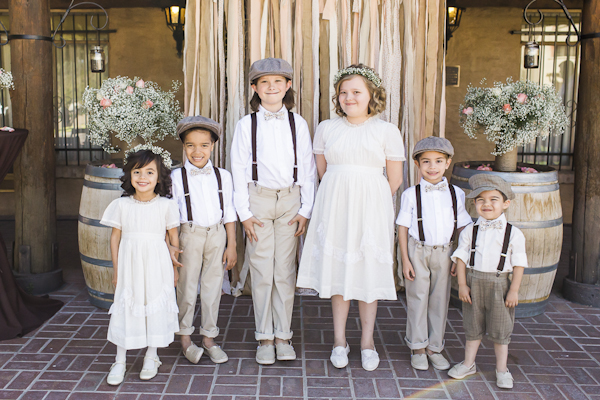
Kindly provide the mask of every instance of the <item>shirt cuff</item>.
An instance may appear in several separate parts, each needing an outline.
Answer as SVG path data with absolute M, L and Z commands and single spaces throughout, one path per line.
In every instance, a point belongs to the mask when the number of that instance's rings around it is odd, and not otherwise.
M 312 207 L 310 207 L 307 205 L 302 205 L 298 212 L 298 214 L 308 219 L 310 219 L 312 214 Z
M 514 268 L 514 266 L 527 268 L 528 266 L 527 255 L 524 253 L 520 253 L 516 254 L 514 252 L 511 256 L 511 264 Z
M 248 209 L 240 211 L 239 209 L 238 212 L 239 218 L 241 222 L 245 221 L 250 218 L 253 217 L 253 213 Z
M 320 154 L 320 155 L 324 154 L 324 149 L 319 149 L 313 148 L 313 154 Z
M 456 264 L 458 259 L 462 260 L 468 267 L 469 261 L 469 253 L 464 250 L 460 249 L 458 249 L 452 254 L 451 259 Z
M 402 226 L 409 228 L 411 227 L 412 221 L 412 214 L 400 210 L 399 214 L 396 220 L 396 224 Z

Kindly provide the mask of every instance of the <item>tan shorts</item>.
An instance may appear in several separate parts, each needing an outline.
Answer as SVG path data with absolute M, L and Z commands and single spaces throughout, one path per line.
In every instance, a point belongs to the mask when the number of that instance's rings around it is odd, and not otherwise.
M 510 286 L 509 273 L 503 273 L 497 277 L 495 272 L 482 272 L 468 268 L 467 273 L 467 285 L 470 289 L 472 305 L 463 301 L 463 322 L 466 340 L 481 340 L 487 332 L 490 340 L 495 343 L 505 345 L 509 344 L 514 325 L 515 307 L 510 308 L 505 306 L 505 300 Z

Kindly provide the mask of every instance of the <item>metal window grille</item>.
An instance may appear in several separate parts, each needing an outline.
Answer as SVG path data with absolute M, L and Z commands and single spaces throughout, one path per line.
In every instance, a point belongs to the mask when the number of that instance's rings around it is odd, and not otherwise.
M 533 36 L 540 46 L 540 52 L 539 69 L 525 69 L 522 64 L 520 79 L 527 79 L 544 84 L 550 84 L 554 85 L 562 98 L 569 121 L 569 125 L 564 135 L 555 136 L 552 131 L 547 138 L 537 138 L 536 140 L 519 148 L 519 160 L 523 162 L 551 166 L 560 170 L 573 170 L 573 155 L 576 121 L 577 99 L 580 63 L 580 48 L 579 44 L 573 47 L 566 45 L 565 41 L 569 32 L 572 34 L 571 38 L 576 37 L 571 27 L 563 13 L 553 13 L 545 12 L 543 21 L 533 28 Z M 523 24 L 521 32 L 522 60 L 524 53 L 524 44 L 529 40 L 529 28 L 528 24 Z M 580 12 L 571 12 L 574 21 L 580 31 Z M 532 21 L 537 21 L 539 17 L 536 12 L 527 16 Z

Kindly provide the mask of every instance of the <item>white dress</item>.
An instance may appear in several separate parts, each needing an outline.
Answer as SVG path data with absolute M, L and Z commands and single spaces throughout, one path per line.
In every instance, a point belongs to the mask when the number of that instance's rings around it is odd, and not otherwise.
M 390 187 L 383 173 L 387 161 L 405 161 L 401 134 L 397 127 L 374 116 L 361 124 L 355 125 L 342 118 L 323 121 L 318 127 L 314 139 L 313 150 L 315 154 L 324 154 L 328 166 L 318 189 L 299 268 L 297 286 L 316 290 L 321 298 L 329 298 L 333 295 L 342 295 L 345 300 L 355 299 L 370 303 L 376 300 L 396 300 L 396 294 L 393 271 L 394 212 Z
M 173 200 L 158 196 L 147 202 L 140 202 L 130 197 L 122 197 L 111 202 L 105 211 L 101 223 L 122 230 L 118 254 L 118 264 L 117 285 L 114 298 L 114 303 L 109 310 L 110 320 L 107 337 L 110 342 L 127 349 L 136 349 L 148 347 L 166 347 L 173 342 L 175 332 L 179 332 L 178 313 L 175 293 L 173 266 L 165 239 L 167 229 L 178 227 L 180 223 L 177 203 Z

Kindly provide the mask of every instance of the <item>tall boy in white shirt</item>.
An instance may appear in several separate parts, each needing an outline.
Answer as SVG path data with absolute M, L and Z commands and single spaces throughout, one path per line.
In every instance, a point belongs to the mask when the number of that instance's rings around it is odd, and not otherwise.
M 177 301 L 179 309 L 180 336 L 184 355 L 191 363 L 198 363 L 205 349 L 213 363 L 225 363 L 228 359 L 226 353 L 214 341 L 220 332 L 217 323 L 224 269 L 231 269 L 237 263 L 235 224 L 237 219 L 233 203 L 233 184 L 231 175 L 227 170 L 214 167 L 210 159 L 214 144 L 219 138 L 222 126 L 212 119 L 199 116 L 190 116 L 181 120 L 177 126 L 177 131 L 183 143 L 185 159 L 183 167 L 172 171 L 172 195 L 179 205 L 181 226 L 179 239 L 181 248 L 179 265 L 184 265 L 179 270 L 180 276 L 177 287 Z M 200 280 L 201 316 L 200 334 L 203 336 L 201 348 L 191 341 L 191 335 L 195 329 L 193 324 L 199 279 Z M 176 257 L 172 250 L 172 256 L 177 263 Z
M 459 245 L 451 257 L 457 264 L 457 274 L 459 286 L 459 297 L 463 302 L 463 324 L 466 338 L 465 353 L 465 360 L 452 368 L 448 373 L 450 377 L 461 379 L 476 372 L 475 359 L 481 340 L 486 333 L 494 345 L 496 360 L 496 381 L 498 388 L 513 388 L 513 378 L 507 368 L 508 346 L 514 325 L 515 308 L 518 303 L 518 293 L 524 271 L 528 264 L 525 245 L 525 237 L 521 231 L 507 222 L 504 212 L 515 197 L 509 184 L 497 175 L 478 174 L 469 178 L 469 184 L 473 190 L 465 197 L 474 199 L 479 218 L 476 223 L 465 228 L 460 236 Z M 511 271 L 513 275 L 512 283 L 508 278 Z
M 287 62 L 281 59 L 269 58 L 253 62 L 248 76 L 255 94 L 250 103 L 254 113 L 242 118 L 237 124 L 231 148 L 231 167 L 235 190 L 234 199 L 236 210 L 243 224 L 247 239 L 245 258 L 251 276 L 253 301 L 256 327 L 255 338 L 260 343 L 256 355 L 256 361 L 260 364 L 271 364 L 275 362 L 275 349 L 279 360 L 294 360 L 296 355 L 291 343 L 292 335 L 291 324 L 296 278 L 296 260 L 297 237 L 305 232 L 307 221 L 311 215 L 314 197 L 315 166 L 310 135 L 306 121 L 299 115 L 289 111 L 294 105 L 294 94 L 291 88 L 293 69 Z
M 413 159 L 422 176 L 419 184 L 404 191 L 401 198 L 401 208 L 396 222 L 399 226 L 399 243 L 407 300 L 407 324 L 405 340 L 412 352 L 411 359 L 412 367 L 419 370 L 427 370 L 430 362 L 436 369 L 443 370 L 450 368 L 450 364 L 442 354 L 450 290 L 450 278 L 452 246 L 461 229 L 472 221 L 464 206 L 465 193 L 459 188 L 449 184 L 443 175 L 450 165 L 454 150 L 452 144 L 446 139 L 432 136 L 423 139 L 416 144 L 413 153 Z

